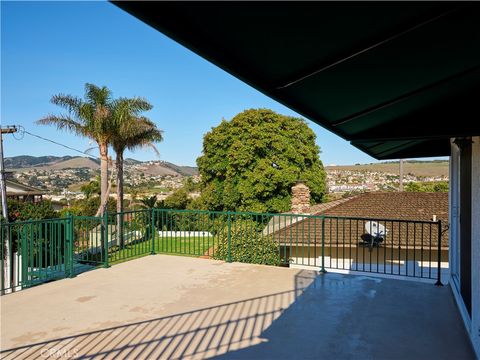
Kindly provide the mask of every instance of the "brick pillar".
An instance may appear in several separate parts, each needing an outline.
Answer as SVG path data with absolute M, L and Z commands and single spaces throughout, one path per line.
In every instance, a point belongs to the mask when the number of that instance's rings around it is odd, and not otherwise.
M 310 191 L 308 187 L 301 181 L 297 181 L 296 185 L 293 186 L 291 190 L 292 195 L 291 198 L 291 212 L 295 214 L 308 214 L 310 209 Z

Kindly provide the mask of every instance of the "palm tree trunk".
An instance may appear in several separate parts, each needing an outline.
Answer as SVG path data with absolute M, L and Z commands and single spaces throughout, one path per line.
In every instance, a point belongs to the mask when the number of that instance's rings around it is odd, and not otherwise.
M 101 197 L 100 195 L 101 203 L 101 210 L 100 214 L 103 215 L 105 208 L 105 206 L 108 200 L 107 196 L 108 186 L 108 146 L 105 144 L 99 144 L 100 155 L 101 159 Z
M 117 243 L 121 249 L 124 247 L 123 226 L 123 200 L 124 196 L 123 187 L 123 151 L 116 151 L 117 155 L 116 156 L 116 176 L 117 208 Z
M 100 206 L 96 216 L 101 215 L 103 215 L 106 208 L 105 204 L 106 205 L 108 198 L 108 145 L 104 144 L 99 144 L 99 149 L 101 161 L 101 177 L 100 179 L 101 185 Z M 106 228 L 108 227 L 108 223 L 105 222 L 102 216 L 101 246 L 102 254 L 104 254 L 107 246 L 108 239 L 106 236 Z M 108 254 L 104 255 L 108 257 Z
M 110 174 L 108 182 L 107 191 L 105 197 L 107 200 L 105 203 L 105 208 L 107 211 L 108 207 L 108 201 L 111 191 L 113 180 L 115 173 L 114 171 L 110 171 Z M 102 211 L 103 207 L 101 203 L 95 215 L 95 217 L 97 217 L 101 216 Z

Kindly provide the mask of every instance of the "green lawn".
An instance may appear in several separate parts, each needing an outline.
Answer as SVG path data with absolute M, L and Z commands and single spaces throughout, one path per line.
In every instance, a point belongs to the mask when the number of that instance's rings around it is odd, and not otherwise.
M 156 235 L 154 244 L 155 252 L 156 253 L 181 255 L 184 256 L 198 257 L 207 253 L 208 249 L 214 246 L 214 239 L 216 245 L 216 240 L 212 237 L 161 237 Z M 115 249 L 110 250 L 109 255 L 109 263 L 114 264 L 151 254 L 152 246 L 151 240 L 126 245 L 124 249 L 121 250 Z

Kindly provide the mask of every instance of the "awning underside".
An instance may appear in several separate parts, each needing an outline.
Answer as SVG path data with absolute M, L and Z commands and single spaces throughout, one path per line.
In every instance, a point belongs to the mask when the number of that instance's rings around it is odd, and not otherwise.
M 473 3 L 310 3 L 270 3 L 124 2 L 115 2 L 115 4 L 249 84 L 315 122 L 348 140 L 355 146 L 378 159 L 449 155 L 449 137 L 480 135 L 480 112 L 479 108 L 480 70 L 480 6 Z

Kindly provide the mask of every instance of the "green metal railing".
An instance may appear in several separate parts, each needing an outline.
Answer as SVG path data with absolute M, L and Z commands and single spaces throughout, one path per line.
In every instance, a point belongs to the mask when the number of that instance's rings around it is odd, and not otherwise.
M 0 233 L 2 237 L 1 256 L 0 260 L 3 271 L 0 276 L 1 293 L 10 292 L 41 283 L 65 277 L 73 276 L 73 236 L 71 226 L 71 220 L 67 218 L 17 222 L 8 224 L 1 224 Z
M 442 222 L 287 214 L 190 210 L 147 209 L 114 213 L 105 213 L 102 217 L 80 216 L 68 216 L 64 218 L 17 222 L 1 225 L 1 294 L 7 293 L 56 279 L 74 276 L 80 272 L 100 266 L 105 267 L 121 262 L 152 254 L 167 254 L 210 258 L 227 261 L 284 266 L 310 267 L 325 272 L 327 268 L 350 272 L 356 271 L 422 278 L 435 279 L 441 284 L 442 265 L 448 264 L 448 241 L 442 237 Z
M 105 238 L 108 234 L 105 224 L 105 219 L 102 217 L 76 216 L 70 216 L 73 232 L 74 243 L 73 254 L 75 261 L 80 264 L 91 265 L 104 265 L 107 261 L 107 248 L 104 241 Z

